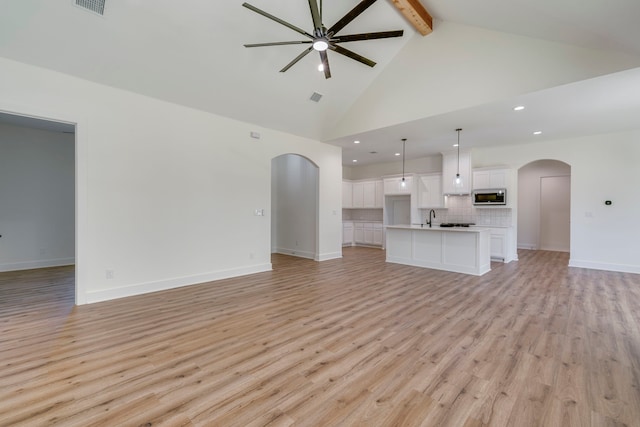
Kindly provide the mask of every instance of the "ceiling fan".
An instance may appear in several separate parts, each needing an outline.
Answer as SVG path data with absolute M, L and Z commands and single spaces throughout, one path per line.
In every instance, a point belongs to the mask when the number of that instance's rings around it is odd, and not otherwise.
M 375 62 L 343 47 L 339 43 L 386 38 L 399 37 L 403 36 L 403 30 L 365 33 L 338 36 L 337 33 L 373 4 L 377 0 L 363 0 L 339 20 L 331 28 L 326 28 L 322 21 L 322 0 L 312 0 L 308 0 L 314 28 L 312 34 L 245 2 L 243 6 L 307 37 L 310 40 L 247 44 L 243 45 L 248 48 L 283 45 L 306 44 L 312 45 L 305 50 L 279 71 L 285 72 L 313 50 L 318 51 L 320 56 L 324 73 L 326 79 L 332 77 L 328 61 L 327 50 L 331 50 L 335 52 L 348 57 L 371 67 L 376 66 Z

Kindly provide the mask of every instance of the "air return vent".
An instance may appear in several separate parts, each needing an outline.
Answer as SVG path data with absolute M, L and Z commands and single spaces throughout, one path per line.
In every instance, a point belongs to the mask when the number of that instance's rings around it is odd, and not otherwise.
M 323 95 L 319 93 L 315 92 L 311 95 L 310 100 L 315 102 L 319 102 Z
M 83 8 L 100 15 L 104 15 L 105 0 L 75 0 L 76 5 Z

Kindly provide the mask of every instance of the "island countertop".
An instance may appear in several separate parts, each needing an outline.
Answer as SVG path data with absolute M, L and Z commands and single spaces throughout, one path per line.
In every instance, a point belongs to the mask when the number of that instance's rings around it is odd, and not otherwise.
M 390 225 L 384 226 L 388 229 L 399 229 L 421 231 L 443 231 L 480 233 L 485 231 L 490 232 L 489 228 L 475 226 L 471 227 L 440 227 L 439 225 L 435 225 L 430 228 L 428 225 L 420 226 L 422 225 L 415 225 L 401 224 L 399 225 Z

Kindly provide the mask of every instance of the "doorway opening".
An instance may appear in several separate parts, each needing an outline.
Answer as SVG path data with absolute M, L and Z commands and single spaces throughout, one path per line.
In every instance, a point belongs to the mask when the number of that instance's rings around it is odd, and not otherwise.
M 525 249 L 570 252 L 570 217 L 571 183 L 571 166 L 561 161 L 545 159 L 529 163 L 520 168 L 518 172 L 518 249 Z
M 295 154 L 285 154 L 272 159 L 271 202 L 271 252 L 318 260 L 319 248 L 318 232 L 319 228 L 319 167 L 308 158 Z
M 75 266 L 76 258 L 76 131 L 74 123 L 62 122 L 0 111 L 0 208 L 0 272 L 40 269 L 50 267 Z M 77 296 L 77 285 L 74 279 L 71 292 Z

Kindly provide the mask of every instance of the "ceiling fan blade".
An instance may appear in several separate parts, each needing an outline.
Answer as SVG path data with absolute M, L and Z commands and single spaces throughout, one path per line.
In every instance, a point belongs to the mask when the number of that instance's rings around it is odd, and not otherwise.
M 330 28 L 328 29 L 328 33 L 336 34 L 338 32 L 373 4 L 377 0 L 363 0 L 350 11 Z
M 281 72 L 285 72 L 294 65 L 305 56 L 314 49 L 312 48 L 314 47 L 309 47 L 308 49 L 304 51 L 288 64 L 283 68 L 279 71 Z
M 257 47 L 274 46 L 285 45 L 304 44 L 308 44 L 313 43 L 312 39 L 307 41 L 298 41 L 276 42 L 264 43 L 248 44 L 244 44 L 244 46 L 248 48 Z
M 322 36 L 322 23 L 318 7 L 317 0 L 308 0 L 311 13 L 314 27 L 315 31 L 314 30 L 314 35 L 318 36 Z
M 393 31 L 377 32 L 357 34 L 340 36 L 336 36 L 331 38 L 331 42 L 335 43 L 356 41 L 377 39 L 399 37 L 403 36 L 403 30 L 396 30 L 398 31 Z
M 320 51 L 320 57 L 322 62 L 324 74 L 326 79 L 327 79 L 331 78 L 331 74 L 328 60 L 328 56 L 326 51 Z
M 343 55 L 355 60 L 371 67 L 373 67 L 377 64 L 375 62 L 356 53 L 342 47 L 338 45 L 330 45 L 330 49 L 334 50 L 335 52 Z
M 280 24 L 289 28 L 295 31 L 312 39 L 314 38 L 314 36 L 299 28 L 262 10 L 245 2 L 241 5 L 243 6 Z

